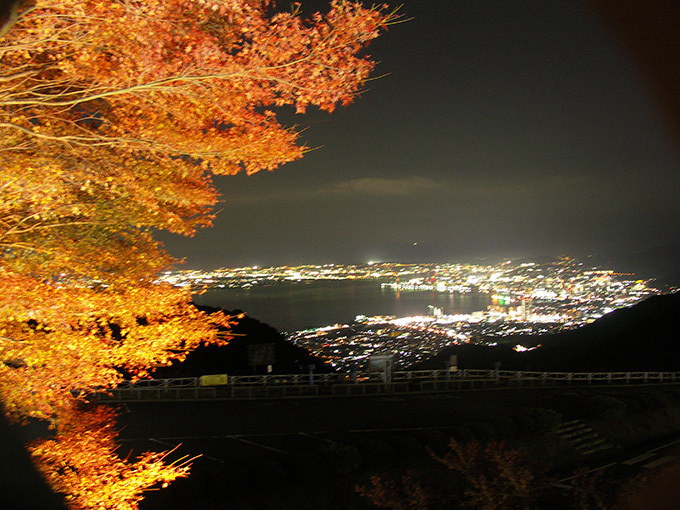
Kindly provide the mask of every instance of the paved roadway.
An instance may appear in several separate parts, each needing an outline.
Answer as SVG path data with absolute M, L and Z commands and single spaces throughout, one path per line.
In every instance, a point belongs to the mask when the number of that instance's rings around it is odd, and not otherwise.
M 145 447 L 167 449 L 182 443 L 185 453 L 218 458 L 243 449 L 245 445 L 253 449 L 261 448 L 286 453 L 280 449 L 306 447 L 346 434 L 402 432 L 418 430 L 438 430 L 448 435 L 452 427 L 468 421 L 486 421 L 502 407 L 511 412 L 519 407 L 549 407 L 552 392 L 548 390 L 508 390 L 430 394 L 384 395 L 353 397 L 249 400 L 150 402 L 121 404 L 123 412 L 118 419 L 122 442 L 137 443 L 137 447 L 146 442 L 152 443 Z M 680 455 L 680 440 L 667 443 L 659 443 L 648 449 L 617 453 L 610 461 L 593 466 L 593 470 L 605 469 L 620 472 L 643 472 L 675 461 Z
M 121 437 L 127 439 L 191 435 L 197 431 L 204 435 L 221 435 L 335 432 L 362 429 L 417 428 L 449 427 L 459 422 L 461 412 L 474 413 L 476 408 L 483 408 L 486 403 L 497 402 L 498 398 L 469 401 L 464 394 L 439 394 L 433 395 L 382 396 L 356 397 L 208 401 L 186 402 L 161 402 L 129 403 L 123 406 L 126 411 L 119 418 L 119 424 L 123 429 Z
M 286 454 L 316 451 L 328 442 L 343 441 L 343 436 L 362 436 L 392 432 L 396 434 L 424 430 L 438 430 L 450 437 L 450 428 L 477 415 L 480 421 L 505 400 L 499 392 L 486 392 L 471 400 L 467 394 L 454 394 L 282 399 L 268 400 L 230 400 L 226 401 L 129 403 L 122 406 L 123 412 L 118 419 L 121 443 L 131 446 L 138 452 L 143 449 L 168 450 L 181 444 L 180 454 L 192 456 L 200 455 L 204 458 L 226 463 L 235 458 L 242 458 L 268 450 Z
M 535 407 L 544 405 L 552 398 L 551 391 L 495 390 L 488 391 L 441 394 L 387 395 L 355 397 L 209 401 L 197 402 L 157 402 L 129 403 L 122 406 L 123 413 L 118 420 L 121 442 L 131 446 L 138 452 L 144 449 L 169 450 L 181 444 L 176 455 L 201 456 L 204 461 L 228 465 L 268 451 L 284 455 L 316 451 L 325 444 L 355 435 L 381 437 L 388 435 L 424 430 L 437 430 L 448 436 L 452 427 L 472 419 L 483 421 L 499 406 L 513 410 L 520 406 Z M 609 476 L 627 476 L 635 474 L 651 474 L 667 468 L 677 469 L 680 452 L 680 439 L 626 452 L 617 451 L 610 459 L 590 467 L 593 472 L 603 470 Z M 676 502 L 680 489 L 670 485 L 668 500 Z M 678 508 L 657 502 L 655 510 Z M 571 478 L 564 477 L 559 483 L 569 487 Z

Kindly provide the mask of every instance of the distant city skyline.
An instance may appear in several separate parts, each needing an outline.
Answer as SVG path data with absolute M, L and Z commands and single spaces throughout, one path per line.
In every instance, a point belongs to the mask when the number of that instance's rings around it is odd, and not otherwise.
M 567 254 L 580 257 L 642 252 L 680 240 L 680 157 L 655 105 L 619 41 L 577 0 L 460 2 L 445 0 L 408 0 L 401 9 L 407 22 L 393 26 L 367 49 L 378 64 L 373 76 L 387 75 L 369 83 L 367 91 L 353 104 L 330 115 L 313 111 L 302 117 L 282 112 L 286 122 L 305 128 L 300 141 L 318 149 L 275 171 L 217 179 L 225 197 L 214 227 L 187 239 L 161 234 L 171 254 L 187 260 L 184 267 L 202 269 L 259 265 L 264 266 L 380 261 L 445 262 Z M 320 9 L 328 2 L 303 0 L 302 5 Z
M 662 293 L 653 280 L 642 280 L 632 273 L 619 273 L 607 268 L 595 268 L 575 259 L 563 258 L 548 263 L 514 262 L 481 265 L 469 264 L 378 264 L 309 266 L 262 268 L 248 267 L 203 271 L 191 270 L 165 273 L 163 280 L 176 285 L 206 290 L 195 298 L 199 304 L 242 311 L 279 329 L 289 332 L 346 323 L 358 316 L 376 317 L 380 323 L 412 317 L 416 330 L 434 318 L 447 326 L 435 334 L 453 335 L 462 340 L 476 336 L 497 336 L 519 331 L 541 333 L 552 330 L 579 326 L 614 310 Z M 461 322 L 466 323 L 465 333 L 457 326 Z M 320 342 L 325 343 L 312 332 L 311 336 Z

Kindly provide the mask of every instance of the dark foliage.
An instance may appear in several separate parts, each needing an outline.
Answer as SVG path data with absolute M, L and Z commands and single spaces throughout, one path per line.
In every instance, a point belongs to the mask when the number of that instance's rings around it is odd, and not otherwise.
M 254 366 L 250 364 L 249 346 L 260 344 L 274 344 L 275 356 L 271 374 L 284 374 L 307 373 L 311 364 L 316 366 L 315 373 L 331 372 L 330 368 L 308 351 L 289 342 L 274 328 L 245 315 L 230 331 L 235 337 L 225 346 L 208 345 L 199 347 L 190 353 L 183 363 L 175 363 L 171 366 L 158 368 L 154 373 L 155 378 L 194 377 L 209 374 L 225 373 L 233 375 L 267 374 L 267 366 Z M 239 315 L 241 310 L 225 312 L 231 315 Z M 217 310 L 209 307 L 199 307 L 206 311 Z
M 552 335 L 530 336 L 516 336 L 505 339 L 503 345 L 492 347 L 471 345 L 457 346 L 445 349 L 436 356 L 420 365 L 416 369 L 428 369 L 443 368 L 450 355 L 457 354 L 460 368 L 475 368 L 492 369 L 495 362 L 501 362 L 501 369 L 512 370 L 557 371 L 679 371 L 680 365 L 680 293 L 660 296 L 654 296 L 631 307 L 617 310 L 592 323 L 576 329 Z M 541 347 L 532 351 L 517 353 L 512 348 L 517 344 Z

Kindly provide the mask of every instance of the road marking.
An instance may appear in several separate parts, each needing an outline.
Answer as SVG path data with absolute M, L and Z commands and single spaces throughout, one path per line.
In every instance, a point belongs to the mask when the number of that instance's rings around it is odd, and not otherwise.
M 680 443 L 680 440 L 676 440 L 669 443 L 667 443 L 654 449 L 649 450 L 650 452 L 654 452 L 674 445 Z
M 311 435 L 307 433 L 303 432 L 299 432 L 298 435 L 309 438 L 316 439 L 332 444 L 337 444 L 337 442 L 320 436 L 316 434 Z
M 245 439 L 242 437 L 235 436 L 231 436 L 231 438 L 238 441 L 265 449 L 266 449 L 279 453 L 286 455 L 289 455 L 289 452 L 286 452 L 282 450 L 264 445 Z
M 655 454 L 650 452 L 643 454 L 633 458 L 627 460 L 622 462 L 622 464 L 627 465 L 629 466 L 648 459 L 655 456 Z
M 582 475 L 590 474 L 599 471 L 603 471 L 609 468 L 618 464 L 617 462 L 613 462 L 608 464 L 587 470 L 586 472 L 582 473 Z M 565 483 L 577 477 L 577 475 L 573 475 L 566 478 L 560 480 L 554 485 L 558 486 Z
M 361 433 L 368 432 L 366 433 L 381 432 L 400 432 L 411 431 L 434 430 L 441 430 L 446 427 L 408 427 L 406 428 L 388 428 L 366 429 L 351 429 L 346 432 L 353 433 Z
M 652 469 L 675 459 L 675 456 L 666 456 L 647 464 L 644 464 L 642 467 L 649 469 Z
M 154 438 L 148 438 L 148 441 L 160 444 L 166 446 L 175 447 L 179 446 L 176 444 L 173 445 L 173 444 L 166 442 L 168 441 L 161 440 Z
M 169 446 L 177 446 L 167 442 L 170 441 L 203 440 L 208 439 L 228 439 L 238 441 L 284 454 L 288 454 L 290 453 L 252 441 L 245 439 L 245 436 L 241 435 L 222 435 L 218 436 L 214 435 L 207 435 L 205 436 L 182 436 L 163 438 L 159 439 L 153 438 L 147 438 L 150 441 Z M 257 435 L 249 435 L 249 437 L 266 437 L 269 435 L 262 434 Z M 284 434 L 276 434 L 280 436 Z M 285 434 L 288 435 L 295 435 L 293 434 Z

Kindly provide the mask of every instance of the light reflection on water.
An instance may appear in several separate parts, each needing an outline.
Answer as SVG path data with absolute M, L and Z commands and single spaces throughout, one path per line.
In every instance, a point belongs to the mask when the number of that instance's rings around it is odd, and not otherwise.
M 485 309 L 491 302 L 489 295 L 477 293 L 460 294 L 429 291 L 402 291 L 398 293 L 392 288 L 382 287 L 378 281 L 334 281 L 289 283 L 247 288 L 214 288 L 199 296 L 195 296 L 195 301 L 199 304 L 221 307 L 227 310 L 242 310 L 252 317 L 281 331 L 290 332 L 308 328 L 350 322 L 358 315 L 394 315 L 398 317 L 429 314 L 428 304 L 441 308 L 444 314 L 468 313 Z

